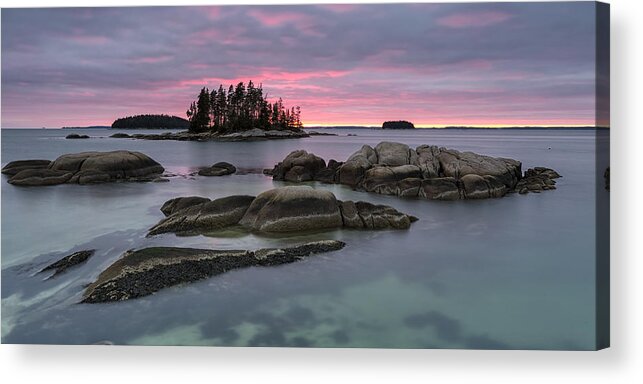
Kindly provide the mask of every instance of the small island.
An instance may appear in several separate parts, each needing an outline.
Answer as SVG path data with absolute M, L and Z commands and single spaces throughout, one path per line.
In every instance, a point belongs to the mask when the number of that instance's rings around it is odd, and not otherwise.
M 188 129 L 191 123 L 187 120 L 179 117 L 162 114 L 144 114 L 140 115 L 130 116 L 116 119 L 112 124 L 110 128 L 117 129 Z
M 398 121 L 387 121 L 382 124 L 382 129 L 413 129 L 415 128 L 413 123 L 412 123 L 408 121 L 400 120 Z

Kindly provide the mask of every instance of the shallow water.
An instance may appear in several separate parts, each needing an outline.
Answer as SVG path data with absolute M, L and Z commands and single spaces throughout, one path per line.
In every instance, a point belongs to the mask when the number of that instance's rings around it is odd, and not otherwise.
M 164 216 L 158 209 L 164 201 L 175 196 L 198 195 L 214 198 L 235 194 L 253 194 L 284 184 L 257 173 L 221 177 L 177 176 L 167 183 L 118 183 L 88 186 L 66 185 L 34 188 L 14 187 L 2 181 L 2 343 L 85 344 L 108 340 L 116 344 L 434 348 L 594 349 L 595 345 L 595 197 L 608 193 L 595 185 L 595 131 L 525 131 L 415 130 L 411 131 L 333 130 L 340 136 L 322 136 L 296 140 L 237 143 L 151 141 L 107 138 L 114 130 L 88 129 L 89 140 L 64 140 L 68 130 L 2 130 L 2 166 L 12 160 L 36 158 L 53 159 L 61 154 L 91 150 L 137 149 L 160 162 L 170 172 L 184 176 L 199 167 L 225 160 L 243 169 L 270 168 L 294 149 L 306 149 L 326 159 L 344 160 L 364 144 L 374 145 L 383 140 L 403 142 L 413 146 L 431 144 L 522 160 L 524 169 L 535 166 L 552 167 L 562 174 L 555 191 L 483 201 L 438 202 L 383 196 L 353 191 L 343 186 L 308 183 L 314 187 L 332 190 L 338 198 L 387 204 L 420 218 L 408 231 L 333 231 L 277 238 L 227 232 L 218 237 L 180 237 L 170 234 L 145 239 L 146 231 Z M 157 245 L 204 247 L 223 249 L 252 249 L 333 238 L 349 244 L 341 251 L 314 256 L 285 266 L 239 270 L 188 285 L 170 288 L 140 299 L 110 304 L 77 304 L 86 285 L 128 249 Z M 97 249 L 87 263 L 53 279 L 37 272 L 48 263 L 79 249 Z

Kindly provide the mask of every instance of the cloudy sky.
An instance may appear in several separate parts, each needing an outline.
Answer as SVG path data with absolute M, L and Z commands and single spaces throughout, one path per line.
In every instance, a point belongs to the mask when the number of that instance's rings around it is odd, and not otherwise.
M 109 125 L 117 117 L 145 113 L 166 113 L 182 116 L 202 86 L 214 87 L 250 80 L 262 84 L 269 97 L 282 97 L 287 105 L 300 105 L 305 125 L 380 125 L 383 120 L 407 119 L 420 126 L 463 125 L 594 125 L 595 42 L 594 4 L 590 2 L 573 3 L 514 3 L 264 6 L 22 9 L 2 9 L 2 127 L 52 127 L 86 125 Z

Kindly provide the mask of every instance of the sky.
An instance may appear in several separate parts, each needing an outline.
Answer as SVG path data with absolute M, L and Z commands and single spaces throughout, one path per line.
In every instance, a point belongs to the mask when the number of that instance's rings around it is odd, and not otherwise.
M 149 113 L 164 113 L 185 117 L 185 111 L 203 86 L 211 88 L 250 80 L 262 85 L 270 100 L 281 97 L 287 106 L 301 105 L 304 125 L 379 125 L 386 120 L 411 120 L 416 126 L 595 125 L 595 10 L 593 2 L 560 2 L 552 3 L 489 3 L 172 7 L 20 9 L 2 9 L 2 128 L 108 125 L 118 117 Z

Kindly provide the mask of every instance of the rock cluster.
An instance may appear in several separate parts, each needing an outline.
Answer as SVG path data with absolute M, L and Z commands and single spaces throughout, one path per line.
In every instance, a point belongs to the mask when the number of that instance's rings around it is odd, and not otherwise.
M 119 133 L 111 135 L 112 138 L 128 138 L 150 140 L 166 140 L 189 141 L 253 141 L 303 138 L 311 136 L 302 130 L 264 130 L 256 128 L 244 131 L 225 134 L 211 132 L 197 133 L 192 133 L 188 131 L 184 131 L 175 133 L 171 132 L 167 132 L 159 134 L 131 134 Z
M 402 143 L 382 142 L 373 148 L 367 145 L 351 155 L 345 162 L 338 162 L 332 159 L 326 164 L 322 158 L 302 150 L 292 152 L 271 170 L 265 172 L 277 180 L 293 182 L 316 181 L 348 185 L 354 189 L 388 195 L 418 197 L 435 200 L 481 199 L 502 197 L 508 193 L 532 186 L 542 183 L 540 190 L 553 189 L 553 169 L 546 172 L 540 167 L 529 170 L 524 177 L 521 173 L 521 161 L 505 158 L 498 158 L 434 146 L 422 145 L 414 149 Z
M 192 282 L 227 272 L 231 270 L 255 266 L 265 267 L 291 263 L 315 254 L 340 250 L 345 246 L 344 242 L 333 240 L 323 240 L 286 248 L 271 248 L 252 251 L 246 250 L 217 250 L 165 247 L 156 247 L 130 251 L 100 274 L 95 282 L 89 285 L 83 295 L 82 303 L 97 303 L 127 300 L 148 295 L 170 286 Z
M 342 228 L 375 229 L 408 229 L 413 221 L 417 221 L 415 217 L 402 213 L 389 206 L 377 205 L 366 202 L 338 201 L 330 191 L 316 189 L 306 186 L 291 186 L 269 190 L 256 196 L 230 196 L 213 200 L 193 196 L 173 199 L 165 203 L 161 209 L 166 217 L 149 230 L 149 236 L 170 232 L 187 234 L 194 233 L 202 233 L 234 226 L 238 226 L 251 232 L 283 233 L 305 231 L 314 231 Z
M 554 179 L 562 177 L 557 172 L 551 169 L 543 167 L 534 167 L 536 168 L 526 170 L 524 176 L 516 185 L 515 190 L 521 194 L 525 194 L 530 192 L 535 193 L 539 193 L 545 190 L 551 190 L 556 189 L 556 182 Z
M 24 160 L 11 162 L 2 169 L 2 173 L 10 175 L 8 182 L 15 185 L 26 186 L 37 186 L 63 184 L 63 183 L 84 184 L 100 183 L 123 180 L 136 181 L 151 181 L 159 178 L 164 169 L 158 162 L 139 152 L 121 151 L 107 152 L 86 152 L 62 155 L 53 161 L 41 160 Z

